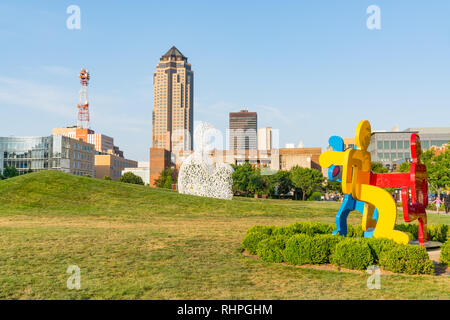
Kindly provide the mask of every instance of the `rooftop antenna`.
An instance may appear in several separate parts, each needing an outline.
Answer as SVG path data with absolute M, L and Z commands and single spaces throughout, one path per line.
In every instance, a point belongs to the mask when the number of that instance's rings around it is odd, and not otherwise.
M 77 128 L 88 129 L 90 128 L 89 104 L 88 99 L 88 88 L 87 88 L 90 77 L 88 70 L 82 68 L 79 76 L 81 85 L 81 88 L 79 92 L 79 104 L 77 105 L 78 111 L 78 119 Z

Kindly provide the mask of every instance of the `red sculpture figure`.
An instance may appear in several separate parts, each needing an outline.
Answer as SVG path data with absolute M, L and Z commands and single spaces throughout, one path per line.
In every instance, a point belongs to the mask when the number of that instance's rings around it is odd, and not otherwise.
M 405 222 L 410 222 L 418 219 L 419 225 L 418 239 L 421 247 L 425 241 L 429 240 L 427 229 L 427 221 L 426 208 L 428 204 L 428 187 L 426 166 L 420 160 L 422 152 L 419 136 L 414 132 L 411 136 L 411 140 L 410 144 L 412 161 L 409 173 L 405 173 L 371 174 L 370 183 L 372 185 L 384 188 L 401 188 L 402 192 L 402 201 L 404 218 Z

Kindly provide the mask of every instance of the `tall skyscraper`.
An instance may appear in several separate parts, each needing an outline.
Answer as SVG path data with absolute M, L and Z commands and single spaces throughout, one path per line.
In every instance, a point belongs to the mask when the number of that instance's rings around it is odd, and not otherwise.
M 257 150 L 257 112 L 248 112 L 248 110 L 242 110 L 239 112 L 230 112 L 229 117 L 229 127 L 230 131 L 229 135 L 230 139 L 230 144 L 229 146 L 230 150 Z
M 174 46 L 169 51 L 162 56 L 154 71 L 153 93 L 152 134 L 152 144 L 153 148 L 162 148 L 172 152 L 188 150 L 192 150 L 193 146 L 193 72 L 185 56 Z

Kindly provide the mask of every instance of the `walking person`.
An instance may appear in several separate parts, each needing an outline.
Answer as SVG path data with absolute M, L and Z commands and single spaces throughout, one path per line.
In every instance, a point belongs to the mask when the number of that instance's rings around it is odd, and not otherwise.
M 435 203 L 436 207 L 436 213 L 439 214 L 440 207 L 441 203 L 440 195 L 438 194 L 436 198 L 433 202 Z

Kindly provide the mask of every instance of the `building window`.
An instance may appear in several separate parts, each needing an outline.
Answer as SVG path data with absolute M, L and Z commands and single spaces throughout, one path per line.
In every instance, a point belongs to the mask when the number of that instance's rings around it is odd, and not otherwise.
M 396 141 L 391 141 L 391 149 L 395 150 L 396 148 Z
M 387 150 L 389 149 L 389 141 L 384 141 L 384 149 Z
M 397 141 L 397 149 L 403 149 L 403 141 Z

